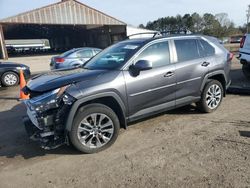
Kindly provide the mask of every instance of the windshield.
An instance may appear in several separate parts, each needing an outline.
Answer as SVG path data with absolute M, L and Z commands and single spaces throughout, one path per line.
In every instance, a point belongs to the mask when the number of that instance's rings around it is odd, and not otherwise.
M 138 51 L 141 46 L 141 42 L 134 42 L 128 41 L 130 42 L 124 42 L 118 43 L 106 49 L 100 53 L 92 59 L 86 64 L 85 64 L 84 68 L 89 69 L 105 69 L 116 70 L 120 68 Z

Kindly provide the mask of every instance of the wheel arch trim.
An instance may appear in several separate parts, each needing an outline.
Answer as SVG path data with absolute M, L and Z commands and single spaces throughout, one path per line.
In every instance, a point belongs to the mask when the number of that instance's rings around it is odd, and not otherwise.
M 114 98 L 121 108 L 123 116 L 124 116 L 125 124 L 125 129 L 127 125 L 126 118 L 126 108 L 123 101 L 122 100 L 119 95 L 113 92 L 103 92 L 105 93 L 100 93 L 86 97 L 79 99 L 73 104 L 71 108 L 66 122 L 65 128 L 68 132 L 69 131 L 71 130 L 73 121 L 76 113 L 80 106 L 85 103 L 89 101 L 99 99 L 105 97 L 110 97 Z
M 205 76 L 201 85 L 200 90 L 202 92 L 206 84 L 209 79 L 210 78 L 214 76 L 223 76 L 223 77 L 225 81 L 225 86 L 223 86 L 224 88 L 224 95 L 226 91 L 225 92 L 227 83 L 228 79 L 227 81 L 226 76 L 223 70 L 219 70 L 211 73 L 209 73 L 206 75 Z

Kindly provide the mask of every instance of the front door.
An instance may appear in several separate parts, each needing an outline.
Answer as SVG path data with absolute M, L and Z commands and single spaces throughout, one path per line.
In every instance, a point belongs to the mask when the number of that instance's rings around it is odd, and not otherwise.
M 168 41 L 158 42 L 150 45 L 143 50 L 133 62 L 134 64 L 140 60 L 147 60 L 152 62 L 152 69 L 150 70 L 140 72 L 139 75 L 135 76 L 131 74 L 130 70 L 124 71 L 124 76 L 126 84 L 128 100 L 129 108 L 129 114 L 131 117 L 131 119 L 145 115 L 149 113 L 153 113 L 168 107 L 172 107 L 175 106 L 175 90 L 176 84 L 175 65 L 170 63 L 170 59 L 169 44 Z

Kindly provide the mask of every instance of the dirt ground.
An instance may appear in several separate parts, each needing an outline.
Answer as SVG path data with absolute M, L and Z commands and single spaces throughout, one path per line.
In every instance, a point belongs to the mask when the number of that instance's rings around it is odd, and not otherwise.
M 18 96 L 18 88 L 2 88 L 0 94 L 0 187 L 6 188 L 11 187 L 250 187 L 250 96 L 238 93 L 228 94 L 220 107 L 216 112 L 209 114 L 203 114 L 197 111 L 194 106 L 190 106 L 164 113 L 158 116 L 130 125 L 127 130 L 122 130 L 115 144 L 110 148 L 100 153 L 88 155 L 81 154 L 71 147 L 65 146 L 55 150 L 47 151 L 41 149 L 34 143 L 27 138 L 22 122 L 22 118 L 25 114 L 25 107 L 14 99 Z M 235 61 L 233 67 L 232 74 L 234 86 L 250 86 L 241 73 L 239 62 Z

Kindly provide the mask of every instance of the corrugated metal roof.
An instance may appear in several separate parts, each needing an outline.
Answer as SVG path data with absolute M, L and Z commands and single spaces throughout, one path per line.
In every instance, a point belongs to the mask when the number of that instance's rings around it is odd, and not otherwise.
M 63 0 L 63 1 L 44 7 L 27 12 L 19 14 L 15 16 L 0 20 L 0 23 L 12 23 L 35 24 L 61 24 L 65 25 L 69 24 L 76 25 L 126 25 L 125 23 L 114 18 L 106 14 L 88 6 L 75 0 Z

